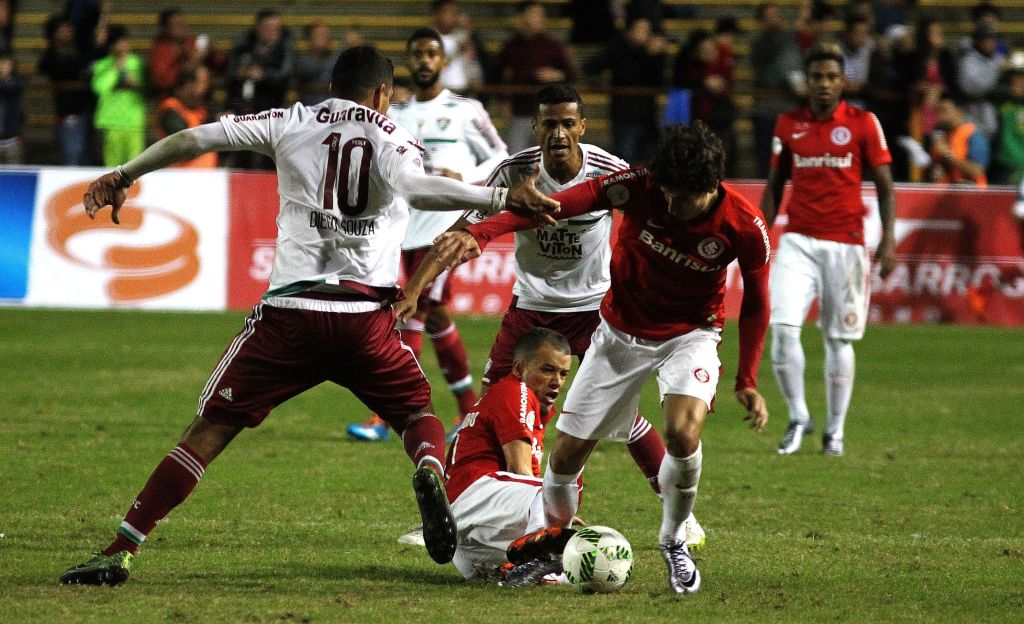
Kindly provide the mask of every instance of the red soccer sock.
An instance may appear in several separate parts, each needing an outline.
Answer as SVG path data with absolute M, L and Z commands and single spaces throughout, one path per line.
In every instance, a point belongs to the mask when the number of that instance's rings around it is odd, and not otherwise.
M 630 436 L 627 447 L 634 461 L 643 473 L 649 484 L 656 493 L 661 494 L 658 482 L 658 476 L 662 461 L 666 453 L 665 445 L 657 431 L 645 418 L 637 414 Z
M 167 516 L 170 511 L 186 499 L 198 483 L 207 465 L 204 459 L 185 445 L 181 443 L 171 451 L 156 468 L 125 517 L 118 530 L 114 541 L 102 552 L 107 555 L 122 551 L 128 551 L 134 554 L 158 522 Z
M 423 334 L 425 327 L 424 322 L 416 319 L 411 319 L 405 322 L 404 326 L 400 330 L 400 334 L 402 342 L 410 347 L 418 361 L 422 352 L 423 340 Z
M 435 469 L 443 478 L 445 470 L 445 440 L 446 433 L 443 425 L 439 419 L 432 414 L 424 414 L 406 426 L 401 435 L 406 452 L 418 468 L 425 463 Z

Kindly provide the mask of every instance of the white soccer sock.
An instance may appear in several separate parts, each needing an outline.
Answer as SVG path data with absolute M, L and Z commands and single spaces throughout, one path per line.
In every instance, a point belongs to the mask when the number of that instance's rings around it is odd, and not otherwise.
M 569 527 L 578 509 L 579 503 L 579 493 L 578 480 L 582 472 L 572 475 L 566 475 L 555 473 L 552 469 L 549 461 L 543 477 L 543 506 L 546 525 L 550 527 Z
M 824 435 L 839 440 L 843 440 L 846 414 L 851 400 L 855 371 L 855 356 L 852 343 L 850 341 L 825 338 L 825 382 L 827 411 L 828 415 Z
M 659 543 L 685 539 L 684 522 L 692 512 L 700 478 L 702 462 L 702 446 L 700 442 L 696 451 L 688 457 L 678 458 L 666 453 L 658 474 L 660 488 L 663 495 L 663 519 L 659 535 Z
M 771 356 L 773 370 L 779 387 L 789 408 L 789 418 L 791 422 L 808 422 L 810 417 L 805 398 L 804 376 L 805 368 L 805 357 L 800 338 L 801 328 L 787 325 L 775 324 L 771 326 Z

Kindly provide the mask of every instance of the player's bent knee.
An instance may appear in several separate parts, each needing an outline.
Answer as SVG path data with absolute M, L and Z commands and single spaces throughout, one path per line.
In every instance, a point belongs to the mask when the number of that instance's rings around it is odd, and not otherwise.
M 244 427 L 242 425 L 218 423 L 212 422 L 202 416 L 197 416 L 182 435 L 181 442 L 197 453 L 208 463 L 212 462 Z

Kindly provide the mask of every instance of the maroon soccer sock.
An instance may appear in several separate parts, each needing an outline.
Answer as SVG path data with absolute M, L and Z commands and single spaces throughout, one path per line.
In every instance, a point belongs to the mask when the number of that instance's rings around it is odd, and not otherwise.
M 666 448 L 658 432 L 645 418 L 637 414 L 631 433 L 627 447 L 634 461 L 643 473 L 649 484 L 656 493 L 661 493 L 658 481 L 658 476 L 662 461 L 666 453 Z
M 137 552 L 139 547 L 158 522 L 167 516 L 170 511 L 186 499 L 197 484 L 205 470 L 207 464 L 204 459 L 185 445 L 181 444 L 173 449 L 161 462 L 154 471 L 123 520 L 112 543 L 102 552 L 107 555 L 122 551 Z
M 455 325 L 452 323 L 446 328 L 438 332 L 430 334 L 438 360 L 439 365 L 450 389 L 457 397 L 467 391 L 472 391 L 472 377 L 469 371 L 468 353 Z M 471 407 L 476 401 L 474 392 Z M 463 414 L 462 405 L 460 400 L 460 412 Z
M 423 343 L 423 334 L 425 327 L 423 322 L 415 319 L 410 319 L 400 330 L 401 339 L 403 343 L 410 347 L 417 359 L 420 359 Z
M 406 452 L 417 468 L 425 464 L 435 469 L 443 477 L 445 469 L 445 429 L 440 420 L 432 414 L 424 414 L 405 427 L 401 435 Z
M 459 392 L 454 393 L 458 406 L 460 422 L 467 414 L 471 412 L 478 402 L 478 397 L 475 391 L 471 387 Z

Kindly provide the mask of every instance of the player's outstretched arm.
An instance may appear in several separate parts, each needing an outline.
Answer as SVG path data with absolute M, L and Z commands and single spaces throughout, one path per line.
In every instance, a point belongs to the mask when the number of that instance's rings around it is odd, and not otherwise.
M 414 208 L 427 211 L 478 210 L 493 214 L 506 210 L 528 215 L 543 223 L 552 224 L 557 221 L 550 214 L 558 211 L 559 202 L 545 196 L 536 189 L 532 179 L 523 182 L 511 188 L 474 186 L 454 179 L 414 172 L 403 175 L 398 182 L 400 194 L 405 197 Z
M 125 190 L 137 179 L 145 174 L 179 162 L 190 160 L 210 151 L 239 148 L 232 148 L 222 125 L 215 122 L 175 133 L 151 145 L 138 156 L 92 182 L 84 195 L 83 202 L 87 214 L 93 219 L 99 210 L 108 205 L 112 207 L 111 219 L 115 224 L 119 223 L 118 213 L 125 199 Z

